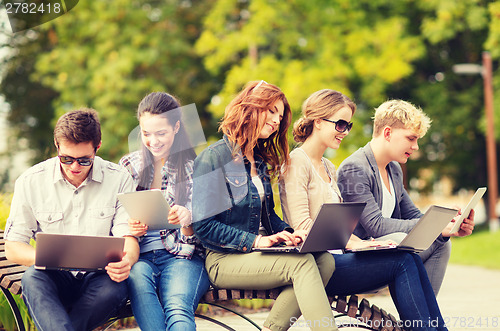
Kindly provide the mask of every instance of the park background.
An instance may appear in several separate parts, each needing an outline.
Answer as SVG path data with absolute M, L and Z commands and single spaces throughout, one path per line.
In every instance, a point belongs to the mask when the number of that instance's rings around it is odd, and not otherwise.
M 483 79 L 480 75 L 459 75 L 453 72 L 453 65 L 463 63 L 481 64 L 482 52 L 489 51 L 493 59 L 494 117 L 497 124 L 500 116 L 500 1 L 474 0 L 173 0 L 152 1 L 131 0 L 95 1 L 80 1 L 71 11 L 43 25 L 16 33 L 12 33 L 4 8 L 0 6 L 0 228 L 4 226 L 8 213 L 14 181 L 28 166 L 57 154 L 51 138 L 56 119 L 66 111 L 84 106 L 95 108 L 100 113 L 104 141 L 98 155 L 115 162 L 128 151 L 128 135 L 137 124 L 135 111 L 140 100 L 151 91 L 166 91 L 179 97 L 183 105 L 195 103 L 209 144 L 218 139 L 217 124 L 231 98 L 250 80 L 264 80 L 278 86 L 285 92 L 292 108 L 294 121 L 299 117 L 301 104 L 312 92 L 324 88 L 339 90 L 350 97 L 358 106 L 353 122 L 355 126 L 338 151 L 328 151 L 327 157 L 336 165 L 371 138 L 371 118 L 374 108 L 389 98 L 401 98 L 419 106 L 432 118 L 432 126 L 420 143 L 420 148 L 404 167 L 408 188 L 422 210 L 432 203 L 464 206 L 472 191 L 487 184 Z M 492 233 L 484 225 L 478 225 L 473 236 L 453 240 L 452 263 L 471 264 L 500 269 L 500 233 Z M 477 222 L 488 221 L 486 202 L 478 207 Z M 499 140 L 500 130 L 496 130 L 494 139 Z

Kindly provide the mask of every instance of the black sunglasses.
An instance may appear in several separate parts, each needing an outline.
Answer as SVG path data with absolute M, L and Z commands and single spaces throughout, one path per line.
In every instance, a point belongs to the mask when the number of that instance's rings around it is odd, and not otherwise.
M 342 133 L 346 131 L 350 131 L 352 128 L 353 124 L 352 122 L 348 122 L 344 120 L 341 119 L 337 121 L 335 121 L 327 119 L 322 119 L 328 122 L 333 123 L 335 124 L 335 128 L 338 132 Z
M 81 166 L 88 166 L 92 165 L 94 158 L 75 158 L 68 156 L 64 156 L 58 155 L 59 158 L 61 163 L 66 165 L 70 165 L 74 163 L 75 161 Z

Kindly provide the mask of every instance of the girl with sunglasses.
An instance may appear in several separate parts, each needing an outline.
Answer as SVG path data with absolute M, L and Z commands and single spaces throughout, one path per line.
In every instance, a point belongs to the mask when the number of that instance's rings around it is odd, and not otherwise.
M 317 214 L 323 203 L 342 202 L 342 197 L 336 181 L 337 177 L 333 164 L 323 156 L 327 148 L 337 149 L 352 127 L 351 119 L 357 106 L 346 96 L 339 92 L 326 89 L 314 93 L 303 103 L 302 116 L 294 125 L 293 133 L 295 141 L 302 143 L 290 153 L 290 163 L 284 172 L 280 182 L 280 191 L 284 220 L 296 230 L 307 230 L 311 227 L 313 217 Z M 401 318 L 411 330 L 446 330 L 438 305 L 422 261 L 418 255 L 402 251 L 390 252 L 373 252 L 334 254 L 335 262 L 335 272 L 326 287 L 327 295 L 346 295 L 374 290 L 388 285 L 394 302 Z M 348 242 L 347 248 L 355 248 L 383 244 L 387 242 L 364 241 L 353 235 Z
M 207 249 L 206 266 L 211 281 L 216 287 L 243 289 L 268 289 L 284 287 L 272 308 L 264 324 L 264 330 L 287 330 L 302 313 L 310 323 L 313 330 L 337 330 L 330 305 L 324 287 L 334 269 L 334 259 L 329 253 L 305 254 L 268 253 L 255 252 L 253 248 L 266 247 L 283 242 L 296 245 L 304 239 L 304 231 L 294 231 L 275 214 L 271 180 L 279 171 L 280 167 L 288 161 L 288 144 L 286 135 L 291 119 L 291 111 L 286 97 L 278 87 L 263 81 L 249 83 L 227 106 L 220 127 L 224 135 L 223 139 L 205 149 L 195 160 L 193 199 L 193 226 L 198 237 Z
M 194 235 L 191 222 L 192 174 L 195 155 L 183 123 L 180 104 L 174 97 L 166 93 L 156 92 L 148 95 L 140 102 L 137 112 L 140 128 L 141 150 L 124 156 L 120 161 L 132 175 L 138 190 L 160 189 L 171 207 L 168 217 L 169 224 L 181 224 L 181 229 L 161 230 L 148 230 L 147 226 L 138 220 L 130 220 L 129 225 L 132 234 L 140 238 L 140 259 L 132 268 L 128 282 L 130 298 L 134 315 L 141 330 L 196 330 L 194 314 L 200 299 L 209 287 L 209 281 L 204 265 L 204 253 L 201 245 Z

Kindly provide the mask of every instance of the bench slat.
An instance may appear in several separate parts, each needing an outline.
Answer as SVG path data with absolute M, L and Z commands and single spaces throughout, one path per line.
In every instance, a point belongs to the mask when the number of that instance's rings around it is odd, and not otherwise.
M 228 300 L 229 298 L 227 291 L 228 290 L 218 290 L 218 299 L 221 300 Z
M 337 300 L 337 304 L 336 305 L 335 310 L 340 313 L 345 313 L 347 312 L 346 307 L 347 309 L 347 300 L 345 296 L 339 296 Z
M 248 299 L 252 299 L 254 296 L 254 291 L 252 290 L 243 290 L 243 298 Z
M 1 260 L 0 263 L 0 269 L 2 268 L 9 267 L 14 266 L 12 265 L 16 265 L 11 262 L 12 261 L 6 260 Z
M 359 308 L 360 316 L 363 320 L 363 321 L 367 321 L 371 318 L 372 312 L 370 306 L 370 305 L 367 299 L 363 298 L 360 304 Z
M 0 287 L 1 285 L 3 288 L 11 290 L 11 287 L 14 286 L 15 282 L 18 281 L 20 282 L 23 274 L 13 274 L 15 275 L 11 275 L 8 277 L 3 277 L 3 278 L 0 283 Z
M 393 315 L 389 313 L 389 317 L 391 320 L 393 324 L 394 328 L 395 331 L 402 331 L 402 328 L 398 325 L 398 321 L 397 320 Z
M 371 319 L 373 324 L 372 325 L 376 330 L 380 330 L 382 325 L 382 318 L 380 310 L 377 306 L 373 305 L 372 306 L 372 314 Z
M 26 272 L 27 267 L 26 266 L 16 265 L 12 266 L 11 264 L 11 266 L 2 268 L 1 270 L 0 277 L 13 275 L 16 274 L 23 274 L 25 270 Z
M 13 282 L 10 287 L 9 290 L 12 294 L 19 295 L 22 293 L 22 288 L 21 281 L 19 280 L 14 282 Z
M 393 331 L 394 327 L 391 325 L 393 324 L 387 312 L 383 309 L 380 309 L 383 320 L 383 325 L 382 330 L 385 331 Z
M 206 294 L 202 297 L 201 301 L 206 302 L 212 302 L 216 301 L 215 294 L 216 292 L 212 290 L 210 290 L 205 293 Z
M 349 299 L 348 305 L 347 314 L 349 317 L 355 318 L 358 310 L 358 297 L 355 295 L 351 295 Z
M 241 294 L 240 290 L 231 290 L 230 293 L 231 295 L 231 299 L 241 299 L 244 297 Z

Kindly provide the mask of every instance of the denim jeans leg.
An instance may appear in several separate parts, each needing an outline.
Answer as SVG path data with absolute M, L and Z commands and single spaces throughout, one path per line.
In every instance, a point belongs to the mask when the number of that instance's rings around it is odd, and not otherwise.
M 405 256 L 410 253 L 393 251 L 387 252 L 378 251 L 378 252 L 347 253 L 345 254 L 333 254 L 335 261 L 335 271 L 332 276 L 326 287 L 328 295 L 348 295 L 354 293 L 361 293 L 375 290 L 388 285 L 394 281 L 398 274 L 402 272 Z
M 153 261 L 154 252 L 142 254 L 140 260 L 132 267 L 130 275 L 127 281 L 132 308 L 136 320 L 141 330 L 150 331 L 166 330 L 165 319 L 162 307 L 157 294 L 158 283 L 160 271 L 155 265 Z
M 437 296 L 443 281 L 448 263 L 451 253 L 451 241 L 449 240 L 443 243 L 442 241 L 436 240 L 428 249 L 420 253 L 419 254 L 423 262 L 433 289 L 436 296 Z
M 431 284 L 428 277 L 427 272 L 421 259 L 417 254 L 411 254 L 414 260 L 418 270 L 418 272 L 426 300 L 430 315 L 431 325 L 437 325 L 437 330 L 447 330 L 444 320 L 442 316 Z
M 79 293 L 69 312 L 69 316 L 75 329 L 83 331 L 91 330 L 104 323 L 120 309 L 126 302 L 128 296 L 128 292 L 126 282 L 116 282 L 112 280 L 106 272 L 90 272 L 82 279 Z
M 193 256 L 191 260 L 178 258 L 170 258 L 161 271 L 159 291 L 163 305 L 167 330 L 172 331 L 196 331 L 194 313 L 201 298 L 207 290 L 210 284 L 203 260 L 197 256 Z
M 32 265 L 25 272 L 22 278 L 23 298 L 30 314 L 38 330 L 42 331 L 63 330 L 74 330 L 70 319 L 67 313 L 64 305 L 59 298 L 60 291 L 74 291 L 71 285 L 71 274 L 65 272 L 36 270 Z
M 334 255 L 335 259 L 336 269 L 326 288 L 328 295 L 345 295 L 369 291 L 390 284 L 391 294 L 399 313 L 400 318 L 416 325 L 415 330 L 428 330 L 429 323 L 436 315 L 437 303 L 421 260 L 417 255 L 399 251 L 385 252 L 350 253 L 338 255 Z M 417 261 L 421 267 L 421 271 L 418 266 Z
M 405 272 L 399 275 L 391 286 L 391 292 L 396 297 L 394 301 L 402 319 L 405 321 L 405 327 L 416 331 L 433 330 L 447 330 L 443 327 L 444 323 L 426 271 L 420 258 L 417 254 L 408 254 L 405 259 L 404 268 Z M 413 263 L 411 263 L 410 259 L 413 259 Z

